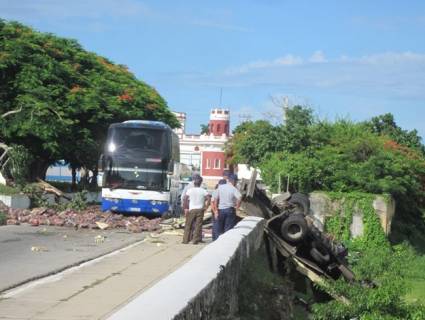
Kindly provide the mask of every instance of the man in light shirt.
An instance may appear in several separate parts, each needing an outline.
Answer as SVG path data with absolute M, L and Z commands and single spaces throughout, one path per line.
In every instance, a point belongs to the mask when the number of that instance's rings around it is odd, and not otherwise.
M 212 194 L 211 206 L 211 210 L 213 214 L 212 217 L 212 238 L 214 242 L 218 237 L 218 195 L 217 197 L 218 192 L 218 188 L 219 186 L 227 183 L 227 179 L 221 179 L 216 186 L 215 189 Z
M 202 176 L 196 175 L 193 181 L 195 187 L 188 189 L 184 197 L 184 209 L 186 213 L 187 211 L 186 217 L 185 228 L 183 238 L 183 243 L 189 243 L 192 227 L 194 226 L 193 236 L 192 243 L 195 244 L 202 242 L 202 225 L 204 213 L 205 209 L 209 206 L 210 197 L 207 191 L 201 187 L 202 181 Z
M 233 174 L 229 174 L 228 183 L 219 186 L 216 193 L 214 195 L 214 200 L 218 205 L 217 230 L 218 236 L 231 229 L 236 225 L 236 211 L 239 207 L 241 203 L 241 195 L 239 191 L 235 186 L 237 181 L 237 176 Z

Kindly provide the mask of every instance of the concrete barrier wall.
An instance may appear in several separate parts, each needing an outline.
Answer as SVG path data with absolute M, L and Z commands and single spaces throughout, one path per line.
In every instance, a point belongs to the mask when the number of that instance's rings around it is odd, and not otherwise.
M 155 319 L 159 320 L 178 319 L 218 319 L 222 317 L 229 317 L 237 311 L 238 304 L 237 297 L 237 291 L 243 266 L 252 254 L 260 248 L 263 240 L 264 219 L 256 217 L 247 217 L 237 224 L 235 228 L 222 235 L 218 240 L 208 245 L 183 266 L 159 282 L 112 315 L 109 319 L 139 319 Z
M 26 209 L 30 208 L 30 200 L 28 196 L 19 194 L 15 195 L 4 195 L 0 194 L 0 201 L 1 201 L 7 206 L 11 208 Z

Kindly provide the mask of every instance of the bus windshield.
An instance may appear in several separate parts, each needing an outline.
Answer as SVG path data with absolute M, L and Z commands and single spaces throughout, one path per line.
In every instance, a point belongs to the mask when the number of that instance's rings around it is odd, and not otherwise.
M 114 188 L 122 188 L 148 190 L 166 190 L 167 186 L 167 177 L 166 173 L 167 167 L 170 157 L 170 148 L 166 130 L 131 127 L 114 127 L 109 130 L 104 154 L 106 163 L 105 173 L 106 177 L 105 182 L 107 187 Z

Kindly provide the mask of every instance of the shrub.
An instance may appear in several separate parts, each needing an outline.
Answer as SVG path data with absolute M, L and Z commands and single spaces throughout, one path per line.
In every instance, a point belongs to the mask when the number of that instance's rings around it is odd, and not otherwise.
M 0 211 L 0 225 L 2 225 L 6 224 L 7 218 L 7 217 L 5 213 Z

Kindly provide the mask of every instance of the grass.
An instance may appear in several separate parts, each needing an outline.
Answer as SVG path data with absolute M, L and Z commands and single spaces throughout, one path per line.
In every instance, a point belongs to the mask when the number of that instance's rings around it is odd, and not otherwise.
M 19 189 L 8 186 L 2 185 L 0 183 L 0 194 L 3 195 L 13 195 L 21 193 Z
M 5 213 L 1 212 L 0 213 L 0 226 L 6 224 L 7 218 Z
M 409 302 L 413 302 L 411 303 L 418 302 L 424 304 L 425 304 L 425 279 L 411 278 L 408 282 L 411 288 L 411 290 L 405 297 L 406 301 Z

